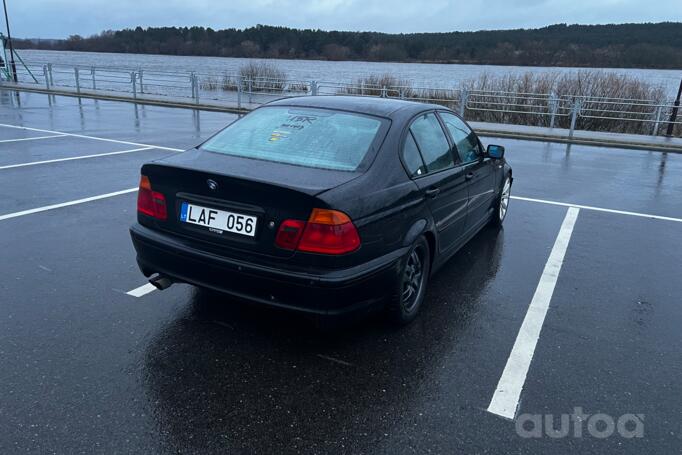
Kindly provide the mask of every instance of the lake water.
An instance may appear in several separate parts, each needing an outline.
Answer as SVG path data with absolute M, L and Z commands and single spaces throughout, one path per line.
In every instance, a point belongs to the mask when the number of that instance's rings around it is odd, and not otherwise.
M 482 65 L 367 62 L 347 61 L 340 62 L 309 60 L 274 60 L 262 59 L 273 63 L 288 74 L 289 79 L 343 82 L 350 82 L 362 76 L 387 73 L 406 80 L 419 87 L 454 88 L 461 81 L 475 78 L 484 73 L 495 75 L 534 73 L 567 73 L 586 70 L 577 68 L 539 67 L 525 67 Z M 20 54 L 25 61 L 33 63 L 47 63 L 104 67 L 141 68 L 151 71 L 173 71 L 207 73 L 236 73 L 241 66 L 253 59 L 237 58 L 108 53 L 32 50 L 20 50 Z M 682 75 L 682 70 L 632 69 L 619 69 L 609 68 L 602 71 L 632 76 L 662 86 L 672 97 L 676 94 Z

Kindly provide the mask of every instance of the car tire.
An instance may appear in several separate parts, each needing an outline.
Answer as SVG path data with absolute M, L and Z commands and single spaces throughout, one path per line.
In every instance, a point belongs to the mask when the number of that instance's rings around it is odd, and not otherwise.
M 495 226 L 501 227 L 506 217 L 510 200 L 512 180 L 511 174 L 506 175 L 495 205 L 495 209 L 491 217 L 491 224 Z
M 424 236 L 420 236 L 413 244 L 403 260 L 394 293 L 387 307 L 388 315 L 392 322 L 399 325 L 404 325 L 414 320 L 418 313 L 424 299 L 429 279 L 431 260 L 430 246 Z

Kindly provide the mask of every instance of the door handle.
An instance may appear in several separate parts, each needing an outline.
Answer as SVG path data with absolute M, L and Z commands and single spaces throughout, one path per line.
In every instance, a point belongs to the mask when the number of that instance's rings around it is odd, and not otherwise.
M 465 178 L 466 180 L 470 180 L 474 177 L 474 173 L 472 172 L 470 172 L 466 174 Z
M 437 196 L 440 192 L 440 188 L 436 188 L 430 188 L 425 191 L 425 195 L 430 198 L 433 198 Z

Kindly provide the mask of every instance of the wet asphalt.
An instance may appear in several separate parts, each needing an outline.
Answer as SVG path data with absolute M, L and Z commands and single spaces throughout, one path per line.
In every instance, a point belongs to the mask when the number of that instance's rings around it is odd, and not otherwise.
M 409 327 L 395 328 L 376 318 L 328 331 L 319 330 L 300 315 L 258 307 L 180 284 L 136 298 L 125 293 L 146 283 L 138 270 L 127 229 L 135 218 L 135 193 L 130 193 L 0 221 L 0 453 L 576 453 L 680 453 L 682 446 L 682 310 L 681 304 L 682 223 L 581 209 L 521 395 L 518 413 L 547 416 L 556 422 L 579 406 L 586 414 L 643 414 L 644 438 L 575 436 L 526 438 L 517 432 L 516 422 L 486 412 L 568 208 L 514 199 L 503 230 L 485 228 L 432 279 L 421 316 Z M 682 218 L 682 155 L 495 139 L 505 147 L 515 176 L 514 196 Z M 189 148 L 233 119 L 234 115 L 101 101 L 0 91 L 0 123 L 173 148 Z M 136 187 L 141 163 L 173 152 L 154 148 L 126 154 L 0 169 L 0 215 Z M 128 150 L 139 146 L 70 136 L 0 143 L 0 166 Z M 55 134 L 0 126 L 0 141 Z

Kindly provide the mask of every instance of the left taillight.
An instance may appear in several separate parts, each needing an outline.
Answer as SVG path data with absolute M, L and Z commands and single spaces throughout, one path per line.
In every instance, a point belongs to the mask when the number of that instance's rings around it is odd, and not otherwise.
M 137 206 L 137 211 L 160 220 L 167 220 L 166 200 L 163 194 L 152 190 L 151 182 L 147 176 L 142 175 L 140 181 L 138 193 Z

